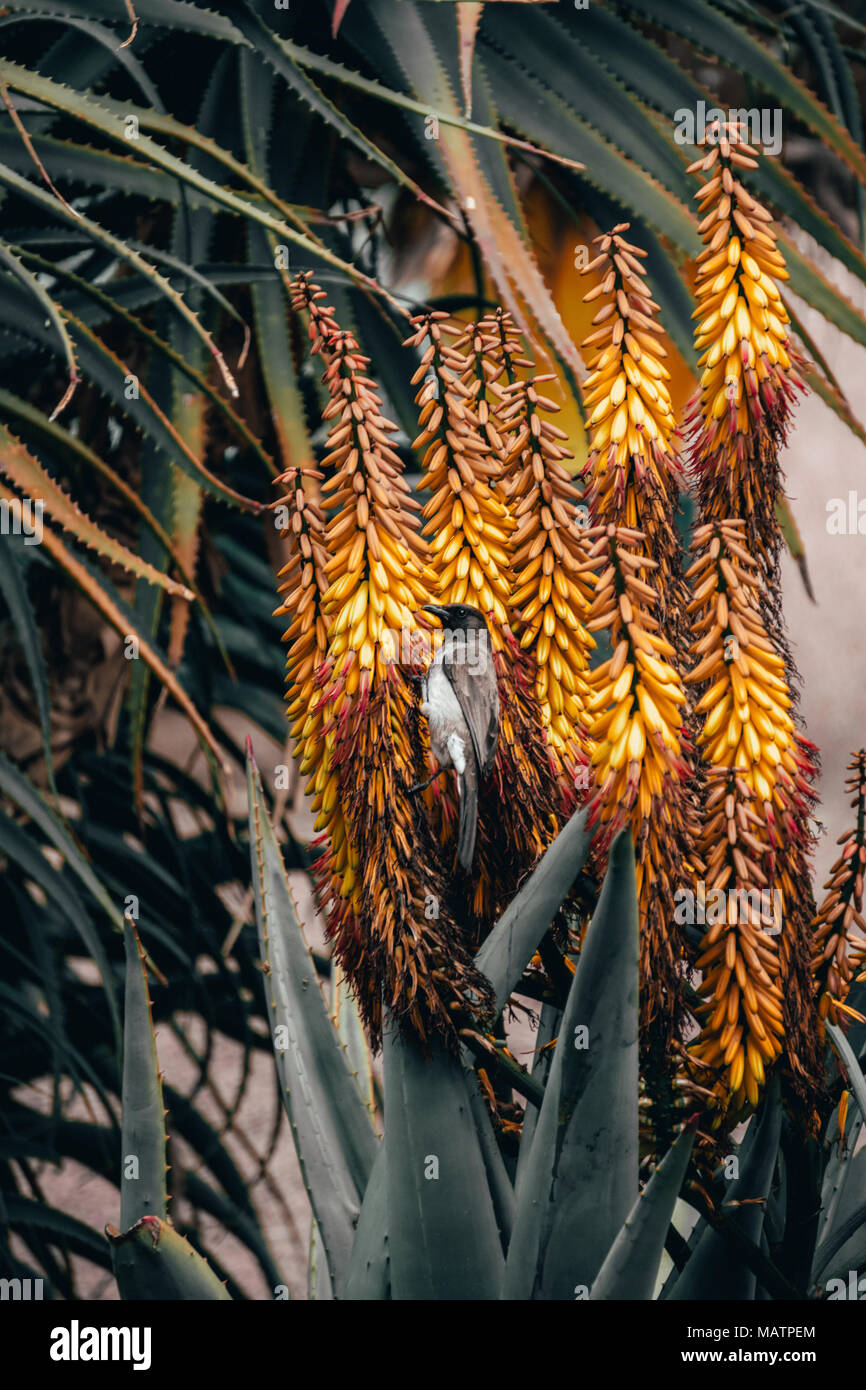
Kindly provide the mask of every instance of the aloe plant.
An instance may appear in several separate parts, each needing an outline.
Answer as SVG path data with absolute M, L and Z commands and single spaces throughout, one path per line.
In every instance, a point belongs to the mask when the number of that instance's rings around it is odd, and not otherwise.
M 2 16 L 0 171 L 6 215 L 0 253 L 4 380 L 0 395 L 0 503 L 45 502 L 45 542 L 38 552 L 5 534 L 0 545 L 0 588 L 17 659 L 12 705 L 32 703 L 25 751 L 13 723 L 0 761 L 4 1018 L 2 1270 L 39 1267 L 62 1296 L 75 1296 L 70 1251 L 108 1270 L 112 1253 L 98 1231 L 35 1196 L 37 1163 L 72 1157 L 122 1190 L 118 1276 L 167 1293 L 163 1261 L 143 1262 L 158 1219 L 166 1252 L 176 1243 L 166 1212 L 127 1210 L 123 1160 L 145 1143 L 157 1175 L 162 1103 L 143 1083 L 150 1023 L 128 993 L 129 1063 L 150 1128 L 123 1141 L 115 1115 L 124 1084 L 117 1057 L 129 930 L 121 909 L 127 894 L 142 902 L 141 938 L 171 981 L 154 990 L 154 1017 L 182 1043 L 222 1118 L 209 1125 L 197 1101 L 165 1088 L 170 1125 L 200 1157 L 178 1190 L 246 1244 L 269 1288 L 281 1282 L 230 1148 L 239 1097 L 220 1096 L 210 1070 L 212 1034 L 225 1033 L 243 1049 L 245 1078 L 261 1018 L 282 1009 L 278 1072 L 316 1216 L 309 1266 L 316 1297 L 385 1296 L 396 1260 L 398 1296 L 441 1296 L 445 1287 L 569 1297 L 557 1230 L 588 1227 L 575 1284 L 597 1297 L 645 1297 L 658 1286 L 659 1229 L 677 1261 L 686 1258 L 667 1211 L 675 1187 L 701 1212 L 681 1293 L 724 1251 L 732 1289 L 813 1294 L 862 1264 L 862 1025 L 829 1012 L 824 1054 L 837 1108 L 806 1143 L 788 1116 L 749 1119 L 766 1151 L 748 1181 L 761 1207 L 741 1226 L 725 1164 L 679 1171 L 690 1142 L 689 1104 L 677 1111 L 668 1155 L 639 1136 L 656 1097 L 636 1090 L 601 1142 L 612 1153 L 609 1223 L 592 1211 L 594 1157 L 579 1146 L 590 1096 L 566 1123 L 544 1101 L 579 1084 L 566 1030 L 593 999 L 593 937 L 586 935 L 581 993 L 570 996 L 579 930 L 559 907 L 591 842 L 578 811 L 513 896 L 548 829 L 545 787 L 515 760 L 521 793 L 503 804 L 498 876 L 487 876 L 483 908 L 450 940 L 486 982 L 500 1014 L 518 986 L 539 989 L 538 1057 L 529 1076 L 507 1055 L 502 1030 L 463 1029 L 462 1053 L 398 1041 L 386 1027 L 386 1087 L 466 1141 L 478 1204 L 471 1206 L 475 1264 L 444 1268 L 449 1227 L 389 1232 L 389 1210 L 406 1215 L 435 1184 L 409 1165 L 389 1186 L 367 1045 L 347 977 L 331 962 L 332 1000 L 310 1032 L 297 1018 L 319 989 L 281 883 L 281 864 L 310 869 L 306 846 L 269 847 L 265 882 L 257 852 L 253 880 L 279 963 L 283 994 L 268 975 L 262 1007 L 253 921 L 227 909 L 221 885 L 249 886 L 242 819 L 226 814 L 222 765 L 244 759 L 221 715 L 227 706 L 284 744 L 279 619 L 272 618 L 271 479 L 321 460 L 323 384 L 302 364 L 302 330 L 290 304 L 298 266 L 320 269 L 342 320 L 373 360 L 403 460 L 416 431 L 401 340 L 416 306 L 388 287 L 383 220 L 400 261 L 420 225 L 456 228 L 467 276 L 443 307 L 481 313 L 500 301 L 552 357 L 570 396 L 570 441 L 580 464 L 587 445 L 576 402 L 583 365 L 572 321 L 575 243 L 628 216 L 668 338 L 693 372 L 691 273 L 700 241 L 674 116 L 732 82 L 740 100 L 781 105 L 851 199 L 843 219 L 786 151 L 749 175 L 751 188 L 784 219 L 780 237 L 796 294 L 854 341 L 866 342 L 866 320 L 803 251 L 805 234 L 863 280 L 862 121 L 854 75 L 863 53 L 860 21 L 823 5 L 634 2 L 480 7 L 378 0 L 279 9 L 238 0 L 207 6 L 168 0 L 137 0 L 133 41 L 126 8 L 103 0 L 24 0 Z M 65 686 L 72 591 L 136 653 L 84 724 Z M 205 790 L 152 739 L 166 690 L 206 749 L 213 785 Z M 861 439 L 862 425 L 792 308 L 792 325 L 810 358 L 805 379 Z M 630 1051 L 586 1072 L 590 1089 L 635 1075 Z M 100 1123 L 68 1118 L 65 1097 L 94 1093 Z M 805 558 L 784 496 L 775 502 L 788 548 Z M 556 1212 L 525 1205 L 548 1179 L 563 1202 Z M 603 908 L 590 873 L 582 884 L 580 921 Z M 182 1021 L 190 1008 L 205 1020 L 207 1043 L 195 1048 Z M 430 1238 L 431 1260 L 417 1271 L 407 1266 L 412 1240 Z M 182 802 L 198 828 L 180 837 L 173 814 Z M 390 1151 L 416 1140 L 398 1113 Z M 50 1076 L 51 1114 L 27 1091 Z M 555 263 L 539 267 L 534 244 L 555 246 Z M 256 846 L 264 845 L 268 815 L 260 797 Z M 835 901 L 826 908 L 822 944 L 834 934 Z M 632 1019 L 627 994 L 615 996 L 616 1017 Z M 573 1169 L 549 1157 L 552 1132 Z M 511 480 L 530 499 L 532 470 Z M 559 976 L 538 986 L 538 958 Z M 511 1107 L 512 1084 L 526 1103 L 522 1120 Z M 84 976 L 75 963 L 84 950 L 97 969 Z M 387 186 L 379 209 L 370 170 Z
M 601 894 L 580 950 L 541 1096 L 527 1101 L 539 1114 L 520 1142 L 521 1178 L 514 1183 L 515 1164 L 487 1151 L 488 1112 L 475 1106 L 479 1082 L 472 1058 L 402 1037 L 394 1024 L 385 1035 L 384 1139 L 379 1139 L 359 1095 L 354 1068 L 322 995 L 268 816 L 258 771 L 249 760 L 250 832 L 259 934 L 278 1069 L 335 1297 L 354 1299 L 542 1298 L 547 1299 L 736 1299 L 841 1296 L 839 1278 L 862 1263 L 864 1171 L 854 1152 L 864 1124 L 862 1071 L 842 1035 L 834 1039 L 856 1098 L 839 1134 L 839 1106 L 810 1144 L 784 1130 L 778 1088 L 771 1088 L 738 1145 L 731 1142 L 706 1188 L 688 1181 L 698 1115 L 683 1108 L 679 1137 L 650 1173 L 638 1158 L 637 911 L 632 840 L 625 832 L 615 841 Z M 498 1005 L 506 1002 L 582 869 L 590 846 L 585 812 L 578 812 L 551 845 L 478 952 L 477 962 L 495 983 Z M 822 1215 L 806 1255 L 797 1246 L 802 1209 L 778 1210 L 779 1194 L 793 1187 L 810 1164 Z M 677 1232 L 681 1197 L 700 1215 L 687 1247 Z M 589 1030 L 585 1046 L 574 1046 L 580 1024 Z

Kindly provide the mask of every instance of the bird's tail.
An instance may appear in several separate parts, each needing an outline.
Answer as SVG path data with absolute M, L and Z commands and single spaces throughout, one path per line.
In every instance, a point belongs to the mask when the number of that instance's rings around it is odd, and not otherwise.
M 478 798 L 478 773 L 475 759 L 470 756 L 463 774 L 458 779 L 459 811 L 458 861 L 464 871 L 469 872 L 473 863 L 476 841 Z

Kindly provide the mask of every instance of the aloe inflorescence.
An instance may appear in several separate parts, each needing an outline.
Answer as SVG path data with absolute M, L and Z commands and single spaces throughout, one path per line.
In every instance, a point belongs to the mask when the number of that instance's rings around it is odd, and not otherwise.
M 810 866 L 814 837 L 810 823 L 818 752 L 799 731 L 796 709 L 797 674 L 787 643 L 781 609 L 779 557 L 783 537 L 776 512 L 783 498 L 779 453 L 789 426 L 793 401 L 802 386 L 778 282 L 788 277 L 771 214 L 744 189 L 742 174 L 757 165 L 758 151 L 746 142 L 738 122 L 717 122 L 706 134 L 707 151 L 690 169 L 707 176 L 698 194 L 705 247 L 698 260 L 696 344 L 703 372 L 687 421 L 690 469 L 695 482 L 700 524 L 695 543 L 710 548 L 693 566 L 695 627 L 693 683 L 698 683 L 703 711 L 702 760 L 709 770 L 727 769 L 727 798 L 739 803 L 738 815 L 721 818 L 709 799 L 721 786 L 718 778 L 707 778 L 703 809 L 703 846 L 730 892 L 761 888 L 778 894 L 782 905 L 778 941 L 778 1000 L 766 1009 L 781 1009 L 785 1082 L 810 1122 L 822 1088 L 817 1021 L 810 973 L 812 897 Z M 754 1007 L 768 983 L 756 958 L 728 946 L 732 971 L 727 1014 L 717 995 L 696 1054 L 723 1067 L 718 1086 L 735 1112 L 759 1093 L 775 1030 L 762 1025 Z M 753 1006 L 745 1018 L 734 1005 L 734 993 L 742 988 Z M 738 778 L 754 798 L 748 809 L 738 795 Z M 732 859 L 722 847 L 726 834 L 738 857 Z

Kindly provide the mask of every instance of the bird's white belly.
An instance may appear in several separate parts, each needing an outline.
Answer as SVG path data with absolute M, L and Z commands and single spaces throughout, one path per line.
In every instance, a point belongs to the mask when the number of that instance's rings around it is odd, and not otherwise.
M 432 751 L 439 765 L 443 767 L 454 767 L 460 775 L 465 771 L 467 751 L 465 741 L 461 734 L 465 727 L 465 720 L 457 697 L 440 664 L 434 662 L 427 674 L 421 711 L 428 720 Z

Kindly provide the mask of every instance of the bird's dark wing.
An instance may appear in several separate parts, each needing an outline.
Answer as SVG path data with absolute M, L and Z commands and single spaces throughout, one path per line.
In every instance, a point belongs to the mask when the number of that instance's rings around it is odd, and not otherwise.
M 492 661 L 489 657 L 483 670 L 479 670 L 466 662 L 449 662 L 446 667 L 446 673 L 455 693 L 469 731 L 478 767 L 484 775 L 492 768 L 497 745 L 499 718 L 499 701 L 495 670 Z

